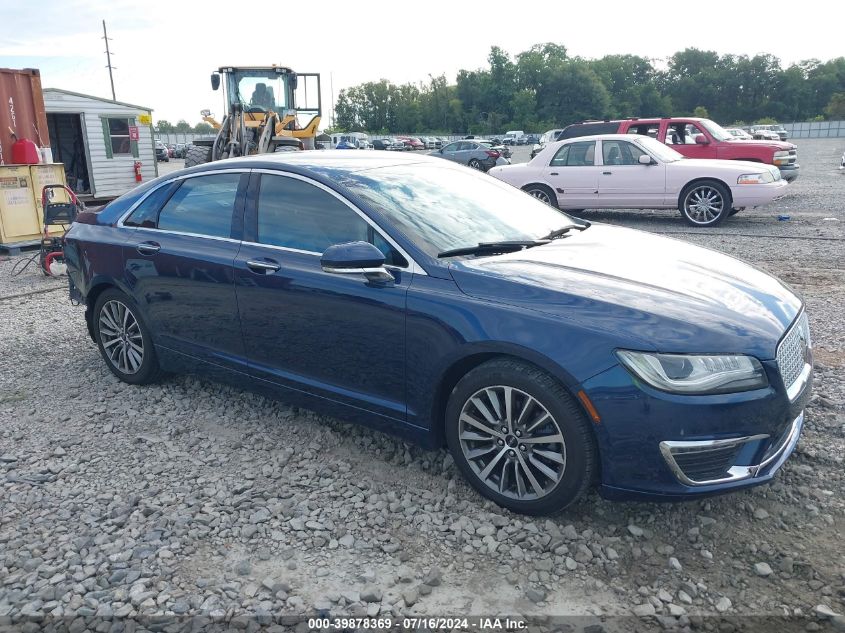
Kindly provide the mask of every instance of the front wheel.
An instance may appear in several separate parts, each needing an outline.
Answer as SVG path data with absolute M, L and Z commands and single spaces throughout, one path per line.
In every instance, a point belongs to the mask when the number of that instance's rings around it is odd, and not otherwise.
M 714 181 L 702 181 L 688 185 L 682 192 L 679 202 L 679 209 L 686 222 L 692 226 L 703 227 L 709 227 L 716 226 L 729 216 L 731 208 L 731 197 L 730 192 L 724 184 Z
M 185 168 L 190 167 L 206 163 L 211 161 L 211 147 L 205 146 L 191 145 L 186 152 L 185 157 Z
M 476 490 L 496 503 L 515 512 L 533 515 L 549 514 L 560 510 L 573 503 L 585 493 L 597 473 L 597 451 L 593 435 L 585 416 L 569 393 L 553 378 L 536 367 L 514 360 L 502 359 L 484 363 L 464 376 L 452 391 L 446 410 L 446 435 L 449 448 L 459 469 Z

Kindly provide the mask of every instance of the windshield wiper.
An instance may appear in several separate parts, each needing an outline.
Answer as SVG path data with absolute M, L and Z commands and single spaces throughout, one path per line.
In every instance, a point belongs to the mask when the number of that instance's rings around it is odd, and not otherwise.
M 570 224 L 555 230 L 544 236 L 538 239 L 549 241 L 564 235 L 573 229 L 583 231 L 590 227 L 591 223 L 585 220 L 582 220 L 583 224 Z
M 551 240 L 546 238 L 537 240 L 526 240 L 504 241 L 479 243 L 474 246 L 462 247 L 443 251 L 438 253 L 437 257 L 442 258 L 465 255 L 492 255 L 509 253 L 519 251 L 523 249 L 550 243 Z

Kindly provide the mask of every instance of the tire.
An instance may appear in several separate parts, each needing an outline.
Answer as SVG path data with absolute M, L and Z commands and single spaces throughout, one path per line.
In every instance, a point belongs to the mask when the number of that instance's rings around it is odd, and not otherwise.
M 543 202 L 557 209 L 558 207 L 557 199 L 552 189 L 546 185 L 535 183 L 523 187 L 523 191 Z
M 153 383 L 161 377 L 161 372 L 150 333 L 135 303 L 124 293 L 115 289 L 110 289 L 103 292 L 95 303 L 93 314 L 93 328 L 98 348 L 110 371 L 123 382 L 136 385 Z
M 471 159 L 468 163 L 469 167 L 480 171 L 484 171 L 484 169 L 480 161 L 476 159 Z
M 185 168 L 190 167 L 206 163 L 211 161 L 211 147 L 191 145 L 185 154 Z
M 697 227 L 710 227 L 717 226 L 729 216 L 732 205 L 730 191 L 724 184 L 713 180 L 703 180 L 689 185 L 683 190 L 679 199 L 679 210 L 687 223 Z
M 484 363 L 466 374 L 453 389 L 446 410 L 446 438 L 451 453 L 462 474 L 479 493 L 511 511 L 531 515 L 542 515 L 557 512 L 575 502 L 584 494 L 597 475 L 597 447 L 586 417 L 569 393 L 553 378 L 534 366 L 512 359 L 500 359 Z M 555 442 L 538 442 L 542 438 L 560 438 Z M 510 394 L 510 416 L 507 412 L 506 394 Z

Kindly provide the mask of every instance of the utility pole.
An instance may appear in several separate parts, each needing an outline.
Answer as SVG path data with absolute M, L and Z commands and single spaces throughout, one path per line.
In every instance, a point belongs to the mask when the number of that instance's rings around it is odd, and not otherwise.
M 335 114 L 335 107 L 333 85 L 333 74 L 334 73 L 330 72 L 330 82 L 331 102 L 331 106 L 330 127 L 334 129 L 335 120 L 334 122 Z
M 104 39 L 106 48 L 105 52 L 107 56 L 107 67 L 109 71 L 109 75 L 111 87 L 112 97 L 113 101 L 116 101 L 112 70 L 117 68 L 112 66 L 110 57 L 111 55 L 109 48 L 109 42 L 110 38 L 108 38 L 106 28 L 106 24 L 104 19 L 102 22 L 104 35 L 102 39 Z

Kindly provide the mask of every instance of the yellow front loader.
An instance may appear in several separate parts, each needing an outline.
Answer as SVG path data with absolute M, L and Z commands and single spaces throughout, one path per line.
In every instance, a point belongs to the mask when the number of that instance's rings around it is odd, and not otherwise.
M 225 112 L 222 122 L 218 122 L 208 109 L 202 111 L 203 119 L 217 131 L 214 140 L 196 141 L 188 148 L 185 161 L 186 167 L 232 157 L 304 149 L 314 149 L 317 130 L 321 117 L 320 75 L 316 73 L 296 73 L 290 68 L 272 65 L 268 67 L 222 67 L 211 75 L 212 90 L 218 90 L 223 85 Z

